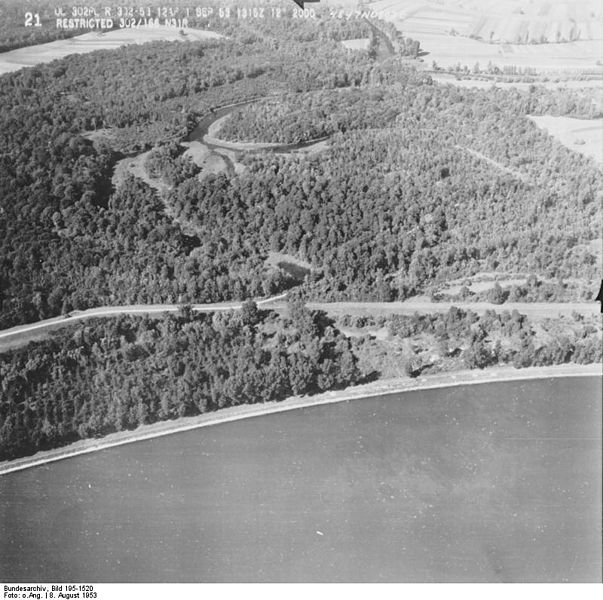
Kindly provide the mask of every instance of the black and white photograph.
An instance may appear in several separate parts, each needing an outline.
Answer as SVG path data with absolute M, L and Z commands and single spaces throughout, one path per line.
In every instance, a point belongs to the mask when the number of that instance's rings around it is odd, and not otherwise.
M 172 584 L 155 597 L 203 598 L 209 584 L 370 584 L 368 596 L 395 584 L 602 584 L 603 182 L 603 2 L 591 0 L 0 0 L 0 600 L 115 600 L 150 597 L 140 584 Z

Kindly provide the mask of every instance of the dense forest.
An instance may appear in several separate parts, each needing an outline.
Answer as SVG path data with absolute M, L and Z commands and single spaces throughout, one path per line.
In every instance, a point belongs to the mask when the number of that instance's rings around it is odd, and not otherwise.
M 121 153 L 142 151 L 155 143 L 182 138 L 193 128 L 197 117 L 208 112 L 211 107 L 265 94 L 279 88 L 284 91 L 360 82 L 369 62 L 365 56 L 350 57 L 334 41 L 326 58 L 321 58 L 307 45 L 300 49 L 308 57 L 304 64 L 309 76 L 304 80 L 286 68 L 300 57 L 287 47 L 276 53 L 266 42 L 219 42 L 198 43 L 158 43 L 79 55 L 0 77 L 0 97 L 4 108 L 0 116 L 0 327 L 36 320 L 67 310 L 108 303 L 177 301 L 187 290 L 193 275 L 217 290 L 208 300 L 234 297 L 234 286 L 223 281 L 229 266 L 219 265 L 211 273 L 197 272 L 189 253 L 201 243 L 186 236 L 166 217 L 152 190 L 135 179 L 115 191 L 111 185 L 112 168 Z M 81 134 L 107 127 L 114 133 L 112 146 L 93 143 Z
M 290 18 L 221 25 L 237 32 L 231 39 L 201 43 L 156 43 L 79 55 L 0 77 L 0 148 L 0 328 L 93 306 L 139 302 L 204 302 L 265 296 L 290 286 L 280 272 L 265 267 L 269 252 L 284 252 L 310 262 L 314 268 L 303 293 L 314 299 L 396 299 L 415 294 L 437 280 L 474 274 L 481 269 L 531 272 L 543 277 L 597 279 L 600 267 L 590 242 L 599 238 L 601 173 L 592 162 L 560 146 L 521 115 L 546 111 L 594 117 L 593 106 L 574 92 L 551 93 L 536 87 L 527 94 L 512 90 L 464 90 L 440 86 L 396 56 L 377 59 L 343 49 L 337 40 L 364 34 L 366 25 L 327 18 L 294 22 Z M 208 175 L 200 180 L 195 166 L 181 159 L 178 144 L 213 107 L 267 95 L 279 97 L 255 103 L 237 112 L 223 129 L 229 137 L 295 141 L 330 134 L 329 147 L 316 155 L 257 153 L 242 158 L 243 172 Z M 154 147 L 171 188 L 164 197 L 133 176 L 115 189 L 110 180 L 117 159 Z M 96 130 L 111 131 L 111 144 L 89 139 Z
M 360 377 L 349 342 L 323 314 L 308 311 L 301 303 L 291 303 L 287 317 L 259 310 L 253 302 L 247 302 L 241 311 L 194 316 L 184 308 L 181 314 L 162 318 L 128 317 L 92 321 L 80 326 L 63 330 L 50 339 L 0 357 L 0 460 L 13 458 L 85 438 L 98 436 L 158 421 L 200 414 L 228 406 L 281 400 L 293 394 L 308 394 L 355 384 Z
M 399 112 L 394 102 L 383 102 L 383 94 L 378 91 L 368 94 L 360 88 L 338 90 L 335 94 L 332 90 L 302 94 L 290 94 L 247 105 L 231 113 L 219 130 L 220 139 L 242 141 L 276 142 L 285 144 L 305 142 L 355 128 L 385 128 L 392 123 Z M 360 84 L 368 83 L 366 78 Z
M 211 176 L 200 182 L 192 178 L 174 189 L 167 200 L 178 214 L 200 229 L 203 239 L 217 238 L 222 222 L 230 239 L 253 240 L 258 252 L 283 251 L 311 262 L 317 273 L 306 286 L 308 297 L 318 300 L 399 300 L 419 292 L 431 283 L 488 270 L 531 272 L 549 277 L 597 279 L 599 264 L 589 244 L 600 236 L 600 207 L 598 201 L 603 182 L 601 172 L 593 163 L 563 148 L 526 119 L 518 118 L 515 97 L 502 92 L 498 99 L 479 91 L 455 90 L 409 80 L 410 84 L 396 84 L 359 90 L 320 92 L 336 106 L 342 96 L 351 102 L 358 97 L 358 112 L 348 111 L 347 131 L 331 135 L 329 149 L 311 155 L 251 154 L 244 159 L 248 171 L 235 177 Z M 304 140 L 329 129 L 320 112 L 302 111 L 294 123 L 283 110 L 283 128 L 267 126 L 272 102 L 244 106 L 228 131 L 229 136 L 247 140 L 252 132 L 263 131 L 262 141 Z M 391 121 L 388 127 L 371 127 L 375 118 Z

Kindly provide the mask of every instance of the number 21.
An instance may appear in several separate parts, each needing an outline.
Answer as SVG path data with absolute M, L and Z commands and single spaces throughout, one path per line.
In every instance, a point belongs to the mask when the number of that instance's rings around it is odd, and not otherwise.
M 31 27 L 32 25 L 37 27 L 41 27 L 41 23 L 40 21 L 39 14 L 37 13 L 33 14 L 30 12 L 26 12 L 25 15 L 25 27 Z

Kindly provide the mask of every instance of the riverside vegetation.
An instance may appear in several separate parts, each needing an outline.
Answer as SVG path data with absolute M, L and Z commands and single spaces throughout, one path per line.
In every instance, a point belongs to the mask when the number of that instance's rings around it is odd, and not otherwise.
M 45 340 L 0 356 L 0 459 L 11 459 L 90 437 L 97 437 L 151 423 L 206 413 L 230 406 L 283 400 L 292 395 L 312 394 L 382 377 L 405 376 L 510 364 L 518 368 L 569 363 L 589 364 L 601 361 L 601 328 L 598 319 L 549 320 L 535 324 L 516 311 L 482 315 L 453 308 L 447 314 L 371 317 L 341 317 L 335 322 L 322 312 L 308 310 L 301 301 L 291 301 L 285 314 L 261 310 L 251 301 L 244 304 L 241 311 L 194 316 L 185 306 L 179 314 L 156 318 L 128 316 L 94 320 L 61 330 Z M 374 336 L 376 327 L 387 330 L 386 338 Z
M 578 278 L 587 282 L 601 276 L 593 241 L 599 239 L 601 172 L 591 161 L 564 148 L 533 125 L 526 115 L 549 111 L 584 117 L 599 116 L 598 107 L 575 91 L 462 90 L 436 85 L 375 35 L 372 52 L 348 52 L 339 41 L 367 35 L 366 24 L 347 25 L 323 15 L 315 21 L 254 20 L 241 24 L 211 22 L 231 38 L 201 43 L 156 43 L 78 55 L 0 77 L 0 329 L 98 305 L 210 302 L 270 295 L 291 287 L 291 278 L 265 260 L 270 253 L 284 253 L 310 263 L 312 269 L 295 293 L 311 300 L 388 300 L 409 298 L 441 280 L 470 276 L 482 270 L 531 272 L 542 278 Z M 93 321 L 64 330 L 47 340 L 0 355 L 0 435 L 4 459 L 84 438 L 242 402 L 259 402 L 349 385 L 376 373 L 359 367 L 374 342 L 347 340 L 335 325 L 297 305 L 289 316 L 256 311 L 250 303 L 239 315 L 193 316 L 188 313 L 156 320 L 133 317 Z M 503 316 L 484 320 L 455 313 L 449 324 L 431 320 L 412 326 L 413 335 L 434 335 L 463 323 L 455 346 L 439 339 L 443 367 L 460 352 L 465 366 L 480 367 L 505 362 L 527 364 L 600 361 L 600 327 L 591 324 L 551 327 L 548 336 L 532 336 L 524 319 L 506 343 Z M 262 152 L 239 156 L 241 171 L 204 176 L 185 158 L 179 142 L 214 107 L 271 95 L 234 112 L 221 133 L 230 139 L 290 143 L 330 135 L 327 149 L 309 155 Z M 167 189 L 160 193 L 132 175 L 116 187 L 111 180 L 117 160 L 154 148 L 146 164 L 153 177 L 164 179 Z M 437 367 L 434 360 L 404 352 L 398 360 L 412 374 Z M 392 334 L 399 338 L 407 325 L 392 320 Z M 88 139 L 100 129 L 109 141 Z M 560 335 L 569 340 L 556 350 Z

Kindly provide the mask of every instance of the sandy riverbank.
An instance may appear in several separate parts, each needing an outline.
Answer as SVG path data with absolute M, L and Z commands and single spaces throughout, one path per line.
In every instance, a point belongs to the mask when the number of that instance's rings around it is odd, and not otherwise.
M 87 453 L 194 429 L 233 421 L 312 406 L 327 404 L 424 389 L 433 389 L 463 385 L 469 385 L 509 381 L 562 377 L 602 376 L 602 364 L 580 365 L 566 364 L 547 367 L 535 367 L 520 369 L 505 366 L 495 367 L 481 371 L 461 371 L 416 378 L 401 378 L 382 380 L 341 390 L 326 392 L 312 396 L 291 397 L 281 402 L 237 406 L 202 415 L 148 425 L 140 427 L 135 430 L 118 432 L 99 439 L 82 440 L 68 446 L 47 451 L 39 452 L 32 456 L 0 463 L 0 475 L 33 467 Z

